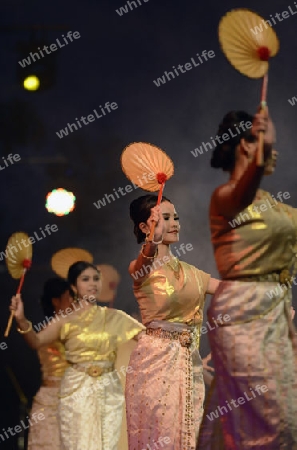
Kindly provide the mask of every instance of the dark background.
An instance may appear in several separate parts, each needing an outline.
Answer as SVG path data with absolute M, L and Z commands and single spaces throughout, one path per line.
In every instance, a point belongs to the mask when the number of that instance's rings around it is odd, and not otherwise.
M 58 225 L 58 231 L 33 245 L 33 265 L 25 280 L 23 292 L 27 316 L 36 324 L 43 317 L 38 302 L 44 281 L 51 275 L 50 258 L 55 251 L 68 246 L 82 247 L 94 254 L 95 262 L 115 265 L 122 277 L 114 306 L 129 313 L 137 311 L 127 270 L 128 263 L 138 252 L 129 215 L 129 203 L 143 192 L 138 189 L 98 210 L 92 203 L 130 182 L 121 171 L 120 156 L 125 146 L 134 141 L 144 141 L 156 144 L 170 155 L 175 165 L 175 175 L 167 184 L 165 193 L 174 203 L 180 215 L 181 225 L 180 243 L 191 243 L 194 249 L 183 258 L 214 276 L 218 276 L 213 256 L 208 223 L 208 206 L 212 190 L 227 178 L 223 173 L 210 168 L 210 151 L 195 158 L 190 152 L 216 134 L 218 125 L 225 113 L 233 109 L 243 109 L 252 113 L 256 111 L 260 96 L 261 81 L 248 79 L 233 69 L 220 50 L 217 34 L 219 19 L 232 8 L 245 7 L 256 11 L 266 19 L 291 7 L 297 11 L 293 1 L 258 2 L 177 0 L 151 0 L 121 16 L 114 11 L 127 3 L 123 0 L 102 0 L 26 1 L 2 0 L 0 6 L 1 56 L 0 142 L 1 156 L 18 153 L 22 160 L 0 171 L 1 204 L 0 219 L 0 252 L 5 250 L 7 240 L 12 233 L 20 230 L 32 235 L 48 223 Z M 264 180 L 263 187 L 275 195 L 280 191 L 288 191 L 291 197 L 288 203 L 297 207 L 295 134 L 297 108 L 290 105 L 287 100 L 297 94 L 296 78 L 297 70 L 297 14 L 287 18 L 273 27 L 280 40 L 280 53 L 271 61 L 268 100 L 269 108 L 277 129 L 278 168 L 273 176 Z M 0 429 L 19 424 L 19 398 L 8 371 L 12 371 L 29 403 L 40 383 L 39 366 L 35 352 L 27 348 L 14 326 L 6 342 L 9 348 L 0 351 L 1 370 L 0 387 L 1 396 Z M 26 92 L 19 86 L 17 75 L 20 43 L 29 41 L 31 27 L 44 29 L 39 33 L 50 45 L 70 30 L 79 32 L 82 37 L 55 52 L 56 64 L 56 82 L 51 89 L 33 93 Z M 72 190 L 77 198 L 75 210 L 66 217 L 58 217 L 48 213 L 44 207 L 46 194 L 57 186 Z M 118 109 L 61 139 L 55 133 L 77 117 L 86 116 L 106 101 L 118 103 Z M 215 57 L 159 87 L 152 82 L 174 66 L 188 62 L 204 50 L 214 50 Z M 0 261 L 1 302 L 0 328 L 2 337 L 8 317 L 8 305 L 18 283 L 8 275 L 5 262 Z M 202 338 L 202 356 L 208 353 L 207 333 Z M 1 448 L 16 448 L 12 437 Z

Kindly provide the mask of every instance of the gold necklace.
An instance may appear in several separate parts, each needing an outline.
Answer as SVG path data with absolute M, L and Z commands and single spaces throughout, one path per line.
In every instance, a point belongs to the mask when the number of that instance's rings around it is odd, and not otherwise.
M 174 257 L 172 258 L 173 264 L 172 266 L 170 262 L 167 262 L 166 264 L 173 272 L 176 279 L 179 280 L 180 278 L 180 263 L 178 258 Z

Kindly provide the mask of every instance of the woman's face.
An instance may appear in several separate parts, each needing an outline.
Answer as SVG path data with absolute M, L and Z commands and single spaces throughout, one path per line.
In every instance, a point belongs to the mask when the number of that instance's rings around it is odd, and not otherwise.
M 88 299 L 98 299 L 101 290 L 102 284 L 100 277 L 100 273 L 93 268 L 89 267 L 80 274 L 77 279 L 76 284 L 73 288 L 77 293 L 78 297 L 81 299 L 85 298 Z
M 179 233 L 180 229 L 179 218 L 177 213 L 173 204 L 167 201 L 165 201 L 160 204 L 161 211 L 165 222 L 165 233 L 163 237 L 163 244 L 171 244 L 179 241 Z

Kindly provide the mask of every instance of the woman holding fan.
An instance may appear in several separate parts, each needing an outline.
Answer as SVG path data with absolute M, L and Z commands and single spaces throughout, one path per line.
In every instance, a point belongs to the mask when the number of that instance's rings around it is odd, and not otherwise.
M 21 332 L 28 343 L 33 349 L 38 349 L 43 345 L 49 344 L 59 339 L 65 346 L 65 356 L 69 366 L 66 370 L 62 379 L 60 392 L 59 415 L 62 444 L 63 450 L 116 450 L 120 434 L 124 398 L 119 377 L 114 367 L 118 346 L 123 343 L 137 336 L 144 328 L 141 324 L 123 312 L 118 310 L 98 306 L 95 301 L 99 296 L 101 288 L 100 270 L 90 262 L 78 261 L 70 266 L 68 273 L 68 280 L 74 295 L 73 311 L 58 321 L 53 321 L 43 330 L 37 334 L 32 330 L 32 325 L 24 316 L 23 304 L 20 298 L 12 297 L 11 307 Z
M 216 263 L 223 281 L 212 299 L 208 312 L 209 322 L 220 314 L 228 314 L 231 318 L 228 323 L 221 324 L 210 333 L 209 337 L 215 369 L 215 390 L 210 398 L 200 435 L 199 449 L 221 448 L 219 428 L 223 431 L 224 448 L 230 450 L 259 449 L 264 450 L 297 449 L 297 343 L 290 310 L 292 296 L 291 291 L 293 276 L 290 272 L 296 263 L 297 223 L 297 210 L 274 199 L 269 193 L 259 189 L 263 176 L 274 173 L 277 153 L 273 148 L 275 141 L 274 127 L 269 117 L 258 114 L 253 117 L 241 111 L 227 113 L 219 127 L 218 137 L 235 128 L 242 120 L 254 122 L 252 128 L 217 146 L 213 152 L 211 164 L 215 168 L 220 168 L 229 173 L 229 180 L 214 191 L 210 205 L 210 224 Z M 264 165 L 257 164 L 258 138 L 259 132 L 264 132 Z M 212 432 L 213 426 L 217 431 L 218 442 Z
M 133 201 L 130 206 L 130 216 L 134 223 L 134 230 L 138 243 L 145 241 L 137 258 L 130 264 L 129 271 L 134 281 L 133 289 L 140 308 L 143 324 L 147 326 L 146 333 L 141 336 L 137 345 L 131 356 L 130 364 L 133 368 L 133 374 L 127 374 L 126 383 L 126 400 L 129 449 L 136 450 L 165 447 L 173 450 L 194 449 L 203 410 L 204 393 L 203 366 L 198 350 L 204 303 L 206 293 L 213 294 L 220 282 L 207 274 L 173 256 L 170 249 L 170 245 L 178 242 L 180 226 L 178 216 L 173 204 L 163 196 L 160 206 L 156 206 L 158 197 L 154 195 L 144 195 Z M 148 237 L 155 223 L 152 240 Z

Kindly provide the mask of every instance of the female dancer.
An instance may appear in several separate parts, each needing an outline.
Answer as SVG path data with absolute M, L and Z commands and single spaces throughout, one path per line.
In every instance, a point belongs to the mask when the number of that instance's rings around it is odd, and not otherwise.
M 141 336 L 137 346 L 130 357 L 130 364 L 133 368 L 133 374 L 127 374 L 126 385 L 126 400 L 129 450 L 138 450 L 163 447 L 174 450 L 195 449 L 198 430 L 202 416 L 204 395 L 203 368 L 198 349 L 204 302 L 206 293 L 214 294 L 219 282 L 207 274 L 173 256 L 169 245 L 178 242 L 180 226 L 178 216 L 172 203 L 164 196 L 160 206 L 155 206 L 158 198 L 153 195 L 145 195 L 133 201 L 130 207 L 130 214 L 134 224 L 134 230 L 138 243 L 143 242 L 150 231 L 153 222 L 157 222 L 152 242 L 146 239 L 137 259 L 130 264 L 129 271 L 134 280 L 134 291 L 142 316 L 142 321 L 147 327 L 146 333 Z
M 11 310 L 15 311 L 15 317 L 24 336 L 31 347 L 38 348 L 42 345 L 51 343 L 59 338 L 64 343 L 66 359 L 70 366 L 66 370 L 61 385 L 59 410 L 62 442 L 62 448 L 66 450 L 116 450 L 120 432 L 124 397 L 121 387 L 118 373 L 113 369 L 118 345 L 131 339 L 145 329 L 140 323 L 121 311 L 98 306 L 95 302 L 100 292 L 101 286 L 100 273 L 96 266 L 86 262 L 78 262 L 69 267 L 68 280 L 75 295 L 74 312 L 69 312 L 61 321 L 53 323 L 44 330 L 37 334 L 32 330 L 32 324 L 25 319 L 22 301 L 16 297 L 12 298 Z
M 28 441 L 28 450 L 53 450 L 51 449 L 60 450 L 61 448 L 59 423 L 57 422 L 60 383 L 67 365 L 65 357 L 64 347 L 59 340 L 38 349 L 38 354 L 41 366 L 42 376 L 42 385 L 34 398 L 31 411 L 31 417 L 38 417 L 39 412 L 44 415 L 44 419 L 36 421 L 32 419 L 31 422 L 34 426 L 30 426 Z M 45 317 L 50 318 L 56 316 L 56 320 L 66 308 L 70 307 L 72 300 L 70 293 L 70 287 L 67 281 L 60 278 L 50 278 L 44 285 L 41 302 Z
M 230 174 L 229 181 L 215 190 L 212 196 L 210 207 L 210 223 L 217 266 L 223 280 L 212 300 L 208 312 L 209 320 L 219 314 L 228 314 L 231 318 L 229 322 L 217 327 L 209 336 L 215 370 L 217 397 L 215 405 L 210 398 L 209 408 L 204 418 L 198 449 L 220 448 L 215 442 L 210 429 L 216 421 L 221 423 L 225 449 L 232 450 L 260 449 L 265 450 L 291 450 L 297 448 L 297 351 L 295 333 L 290 312 L 292 279 L 289 271 L 296 261 L 297 211 L 260 189 L 259 186 L 263 175 L 272 173 L 275 168 L 276 152 L 272 149 L 275 139 L 275 133 L 271 120 L 258 114 L 254 118 L 242 111 L 227 114 L 220 125 L 218 135 L 222 137 L 224 133 L 232 133 L 233 137 L 215 148 L 211 162 L 212 167 L 221 168 Z M 256 156 L 258 150 L 257 137 L 260 130 L 265 131 L 264 144 L 265 164 L 257 167 Z M 253 122 L 252 128 L 246 128 L 243 133 L 237 133 L 239 124 Z

